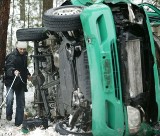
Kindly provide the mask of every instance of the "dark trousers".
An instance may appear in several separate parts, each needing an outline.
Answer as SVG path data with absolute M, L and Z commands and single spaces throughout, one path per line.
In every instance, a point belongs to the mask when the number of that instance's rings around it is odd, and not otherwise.
M 13 112 L 13 107 L 14 93 L 15 91 L 16 99 L 16 110 L 15 121 L 15 125 L 21 125 L 23 121 L 24 115 L 25 99 L 25 94 L 23 90 L 24 89 L 17 90 L 11 89 L 7 97 L 6 102 L 7 105 L 6 110 L 6 116 L 12 116 Z M 9 91 L 9 87 L 7 87 L 7 92 Z

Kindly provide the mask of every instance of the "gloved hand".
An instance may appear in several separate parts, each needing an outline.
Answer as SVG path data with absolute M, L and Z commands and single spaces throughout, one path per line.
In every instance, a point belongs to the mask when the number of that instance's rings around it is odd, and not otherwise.
M 15 76 L 19 76 L 20 72 L 17 70 L 15 70 L 14 73 Z

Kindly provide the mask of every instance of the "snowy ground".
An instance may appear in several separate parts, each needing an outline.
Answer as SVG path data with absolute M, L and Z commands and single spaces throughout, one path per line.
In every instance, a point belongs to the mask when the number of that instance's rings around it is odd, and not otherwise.
M 18 127 L 14 126 L 15 109 L 15 101 L 14 103 L 14 107 L 13 105 L 14 113 L 12 121 L 8 121 L 4 118 L 6 117 L 5 110 L 5 104 L 2 110 L 2 115 L 0 121 L 0 136 L 24 136 L 22 135 L 31 136 L 38 136 L 36 135 L 41 136 L 60 136 L 60 134 L 56 133 L 54 129 L 55 127 L 56 126 L 52 123 L 49 123 L 49 125 L 48 129 L 44 130 L 40 128 L 36 128 L 35 130 L 31 131 L 30 131 L 26 134 L 22 132 L 22 126 Z M 33 105 L 32 103 L 33 101 L 34 88 L 32 87 L 30 87 L 28 92 L 25 93 L 26 97 L 26 107 L 27 111 L 28 109 L 32 111 L 33 113 L 34 111 L 32 104 Z M 4 97 L 6 93 L 4 90 Z

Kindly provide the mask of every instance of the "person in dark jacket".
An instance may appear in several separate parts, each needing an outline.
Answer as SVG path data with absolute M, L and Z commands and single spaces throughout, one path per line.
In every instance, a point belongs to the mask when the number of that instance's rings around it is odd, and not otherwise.
M 6 70 L 5 75 L 5 84 L 8 94 L 6 100 L 7 107 L 6 108 L 6 118 L 9 122 L 10 121 L 12 120 L 13 108 L 14 92 L 16 96 L 16 109 L 15 122 L 15 126 L 19 126 L 22 124 L 24 115 L 25 99 L 25 93 L 23 93 L 27 91 L 27 79 L 30 80 L 31 78 L 31 76 L 27 68 L 27 50 L 26 52 L 27 47 L 27 43 L 18 41 L 16 44 L 16 47 L 14 51 L 9 54 L 6 58 L 5 69 Z M 15 80 L 13 86 L 11 86 L 14 79 L 15 77 Z

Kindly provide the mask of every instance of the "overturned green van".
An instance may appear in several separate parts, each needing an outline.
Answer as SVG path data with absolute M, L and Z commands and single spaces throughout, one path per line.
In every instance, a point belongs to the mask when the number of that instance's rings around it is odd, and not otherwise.
M 87 136 L 91 135 L 96 136 L 130 136 L 134 135 L 141 136 L 145 136 L 160 135 L 160 85 L 159 71 L 160 69 L 160 43 L 159 37 L 152 32 L 152 26 L 159 25 L 160 15 L 159 10 L 151 4 L 144 4 L 136 5 L 127 0 L 67 0 L 59 7 L 50 9 L 44 12 L 43 19 L 44 28 L 47 30 L 49 50 L 53 57 L 51 63 L 47 63 L 48 66 L 52 63 L 52 70 L 49 71 L 49 75 L 53 78 L 49 85 L 52 88 L 54 96 L 54 116 L 51 109 L 49 116 L 58 121 L 55 128 L 61 135 L 70 135 L 68 134 Z M 45 83 L 41 85 L 40 90 L 48 89 Z M 144 8 L 148 6 L 154 11 L 150 12 Z M 49 111 L 50 108 L 47 104 L 43 106 Z

